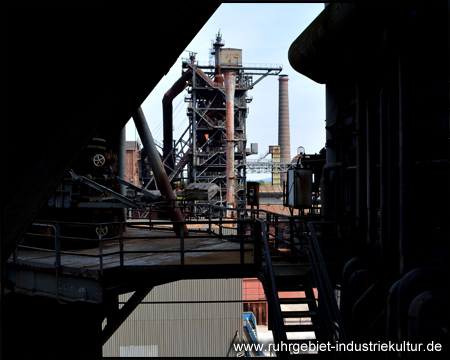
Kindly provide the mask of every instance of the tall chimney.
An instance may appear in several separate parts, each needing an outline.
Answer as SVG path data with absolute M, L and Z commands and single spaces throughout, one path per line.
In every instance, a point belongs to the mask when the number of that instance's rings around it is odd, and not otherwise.
M 287 163 L 291 162 L 290 145 L 290 136 L 289 113 L 288 83 L 288 75 L 280 75 L 278 81 L 279 79 L 279 116 L 278 139 L 278 144 L 280 147 L 280 163 Z M 283 182 L 287 180 L 287 173 L 281 173 L 280 180 L 281 185 L 283 185 Z

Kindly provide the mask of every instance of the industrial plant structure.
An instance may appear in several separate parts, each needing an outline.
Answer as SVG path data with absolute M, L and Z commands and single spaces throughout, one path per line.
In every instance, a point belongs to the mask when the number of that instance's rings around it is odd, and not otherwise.
M 225 48 L 222 36 L 219 31 L 211 50 L 214 60 L 203 64 L 196 59 L 195 53 L 191 52 L 189 59 L 185 59 L 182 64 L 183 72 L 181 77 L 166 93 L 163 99 L 164 138 L 163 155 L 165 167 L 171 182 L 179 182 L 187 184 L 216 184 L 219 190 L 208 202 L 215 205 L 241 208 L 245 207 L 246 157 L 253 152 L 247 147 L 246 124 L 248 105 L 252 99 L 247 92 L 269 75 L 278 75 L 282 69 L 281 65 L 269 67 L 243 64 L 242 49 Z M 186 88 L 188 93 L 184 100 L 188 103 L 187 111 L 189 125 L 179 139 L 173 140 L 172 100 Z M 206 211 L 200 207 L 197 211 L 201 213 Z
M 168 318 L 170 300 L 153 288 L 181 280 L 230 279 L 232 297 L 242 296 L 241 278 L 259 278 L 267 300 L 267 321 L 280 357 L 297 355 L 279 344 L 330 344 L 317 357 L 395 357 L 448 358 L 450 353 L 449 270 L 449 119 L 448 2 L 386 2 L 330 3 L 287 49 L 290 63 L 298 73 L 326 86 L 326 138 L 325 149 L 316 155 L 300 155 L 294 164 L 289 162 L 286 191 L 286 205 L 299 211 L 289 215 L 246 207 L 245 179 L 247 92 L 267 75 L 279 74 L 281 68 L 245 67 L 240 49 L 224 49 L 219 35 L 214 46 L 215 64 L 200 65 L 193 56 L 183 63 L 182 77 L 166 95 L 164 105 L 169 110 L 172 99 L 188 85 L 190 125 L 184 137 L 173 145 L 170 110 L 164 112 L 165 129 L 162 160 L 140 105 L 220 4 L 216 3 L 172 2 L 151 4 L 151 12 L 159 21 L 149 21 L 149 13 L 137 5 L 130 11 L 121 7 L 71 7 L 64 17 L 54 16 L 54 5 L 6 3 L 9 18 L 5 39 L 5 95 L 2 111 L 8 111 L 8 136 L 2 131 L 2 166 L 14 175 L 2 182 L 1 352 L 2 358 L 101 358 L 103 345 L 111 341 L 111 354 L 184 355 L 169 348 L 174 343 L 188 342 L 192 356 L 205 355 L 192 344 L 206 339 L 172 327 L 160 348 L 154 346 L 155 337 L 142 338 L 117 331 L 124 324 L 139 327 L 132 311 L 152 312 L 146 320 L 158 322 L 157 302 Z M 126 145 L 123 128 L 131 117 L 134 121 L 160 194 L 125 180 Z M 181 201 L 172 187 L 175 180 L 216 185 L 227 196 L 201 204 L 196 199 Z M 192 321 L 202 317 L 197 303 L 213 304 L 222 302 L 220 281 L 210 283 L 219 288 L 213 295 L 204 286 L 195 289 L 187 283 L 166 286 L 167 291 L 198 292 L 210 297 L 198 301 L 180 295 Z M 167 218 L 158 222 L 150 215 L 143 221 L 122 221 L 123 208 L 165 210 Z M 245 341 L 238 333 L 224 332 L 220 339 L 221 356 L 236 343 Z M 232 305 L 226 321 L 230 327 L 245 323 L 253 342 L 250 315 L 240 322 Z M 150 40 L 155 49 L 165 49 L 151 60 L 138 50 Z M 355 352 L 355 344 L 374 344 L 372 352 Z M 209 217 L 199 219 L 190 210 L 197 205 Z M 77 214 L 61 219 L 65 211 L 90 215 L 80 222 Z M 248 199 L 258 202 L 256 185 Z M 223 300 L 242 306 L 242 299 L 230 298 Z M 405 344 L 423 344 L 422 352 L 410 347 Z M 9 134 L 20 134 L 21 147 L 17 143 Z M 183 319 L 173 316 L 174 325 Z M 98 218 L 107 212 L 112 218 Z M 50 213 L 54 218 L 38 218 Z

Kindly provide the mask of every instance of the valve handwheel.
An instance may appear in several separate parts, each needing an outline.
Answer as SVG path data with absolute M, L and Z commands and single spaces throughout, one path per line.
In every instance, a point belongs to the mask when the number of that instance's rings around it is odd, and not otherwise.
M 102 167 L 105 163 L 106 161 L 105 157 L 101 154 L 96 154 L 93 158 L 93 162 L 96 167 Z

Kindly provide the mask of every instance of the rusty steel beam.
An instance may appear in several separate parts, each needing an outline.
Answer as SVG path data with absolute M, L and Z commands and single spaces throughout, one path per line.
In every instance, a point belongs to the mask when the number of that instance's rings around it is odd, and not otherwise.
M 177 235 L 181 234 L 179 230 L 180 226 L 175 225 L 185 220 L 179 208 L 175 206 L 177 203 L 175 194 L 171 186 L 159 153 L 156 148 L 153 138 L 141 107 L 140 106 L 133 116 L 133 119 L 151 165 L 155 178 L 156 182 L 161 193 L 173 207 L 169 207 L 169 215 L 172 222 L 174 222 L 174 230 Z M 185 223 L 183 227 L 184 236 L 188 236 L 189 234 Z
M 236 71 L 224 71 L 224 77 L 226 101 L 226 176 L 227 190 L 226 197 L 227 207 L 233 208 L 235 204 L 235 179 L 234 156 L 234 147 L 235 143 L 234 134 L 234 100 L 236 77 Z

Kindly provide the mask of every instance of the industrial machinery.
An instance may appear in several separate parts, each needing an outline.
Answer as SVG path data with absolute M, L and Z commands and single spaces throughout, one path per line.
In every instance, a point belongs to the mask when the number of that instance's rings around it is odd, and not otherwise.
M 100 227 L 85 227 L 70 225 L 60 227 L 68 233 L 60 235 L 76 235 L 97 240 L 99 236 L 106 237 L 117 235 L 118 226 L 114 224 L 125 220 L 125 208 L 145 208 L 149 202 L 165 199 L 158 193 L 142 189 L 129 183 L 119 176 L 120 148 L 115 141 L 108 141 L 97 134 L 82 151 L 70 170 L 65 176 L 54 193 L 50 197 L 39 213 L 37 219 L 59 222 L 84 223 L 105 223 Z M 70 240 L 66 240 L 61 244 L 66 248 L 86 247 L 88 243 L 76 244 Z M 126 186 L 130 191 L 128 196 L 121 190 L 121 186 Z M 55 244 L 45 244 L 46 240 L 41 240 L 40 245 L 51 247 Z M 51 229 L 42 229 L 43 233 Z M 32 239 L 33 244 L 36 244 L 36 239 Z

